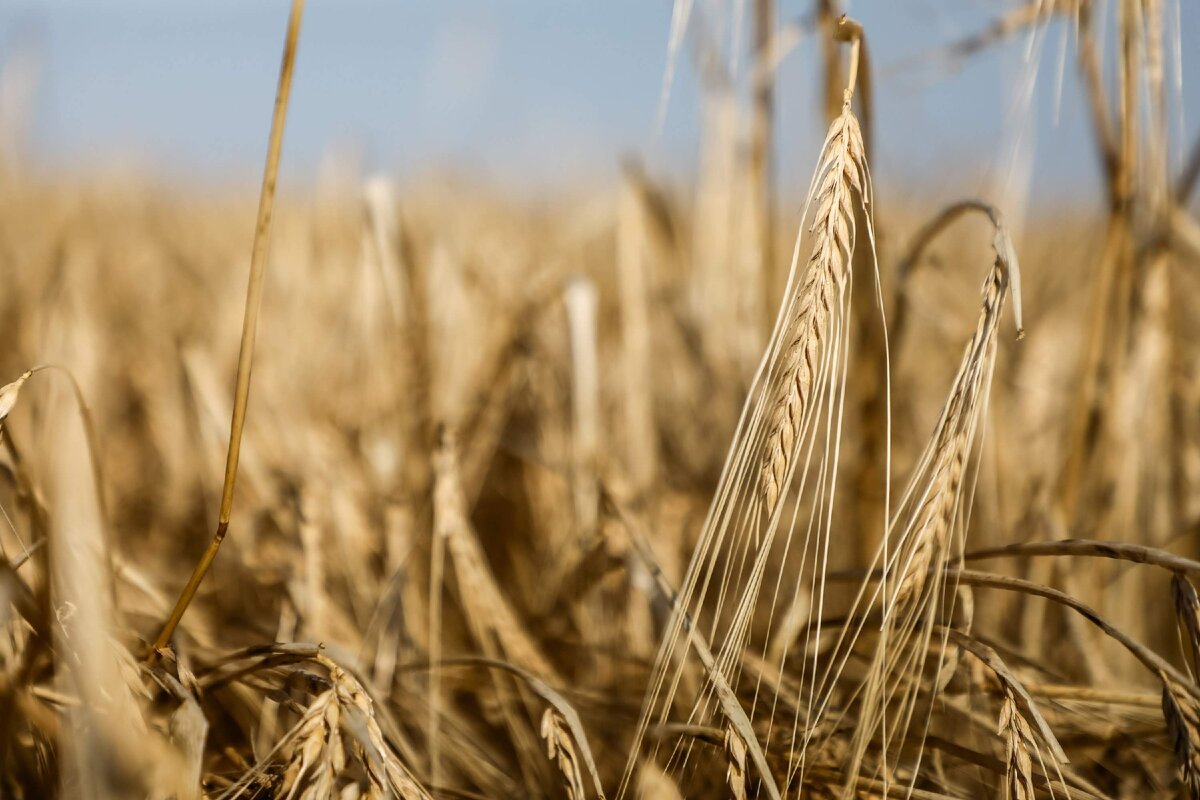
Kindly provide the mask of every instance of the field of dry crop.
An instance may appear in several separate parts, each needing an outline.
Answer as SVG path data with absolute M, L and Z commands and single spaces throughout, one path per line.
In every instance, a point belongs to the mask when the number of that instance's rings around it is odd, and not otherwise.
M 827 0 L 790 28 L 772 19 L 772 3 L 676 2 L 672 57 L 708 65 L 703 151 L 693 187 L 663 186 L 632 160 L 614 169 L 611 184 L 531 202 L 460 179 L 386 180 L 275 197 L 272 158 L 261 199 L 128 177 L 52 179 L 8 166 L 0 190 L 0 782 L 0 798 L 134 798 L 871 798 L 1200 798 L 1200 272 L 1200 223 L 1192 200 L 1200 153 L 1171 140 L 1173 17 L 1158 0 L 1114 0 L 1114 25 L 1098 31 L 1093 0 L 1009 4 L 959 55 L 1064 25 L 1090 113 L 1103 202 L 1033 215 L 1017 230 L 1000 198 L 970 197 L 943 209 L 873 180 L 871 37 Z M 775 200 L 772 67 L 794 35 L 824 52 L 825 105 L 811 111 L 827 128 L 802 214 Z M 743 13 L 757 79 L 734 92 L 691 37 L 711 13 Z M 285 56 L 275 133 L 285 127 L 291 49 Z M 303 3 L 295 3 L 288 42 L 296 42 Z

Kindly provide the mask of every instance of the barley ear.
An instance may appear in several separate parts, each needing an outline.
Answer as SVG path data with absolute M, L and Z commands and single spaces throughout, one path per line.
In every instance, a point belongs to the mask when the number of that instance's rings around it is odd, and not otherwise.
M 822 156 L 821 179 L 813 199 L 817 209 L 812 224 L 812 251 L 794 304 L 795 310 L 786 327 L 778 353 L 778 384 L 760 468 L 760 483 L 767 514 L 772 513 L 787 488 L 789 469 L 810 422 L 809 412 L 820 375 L 823 350 L 827 348 L 849 278 L 850 260 L 855 247 L 854 196 L 864 197 L 864 151 L 859 124 L 847 104 L 841 116 L 831 125 Z
M 724 748 L 728 762 L 726 777 L 732 796 L 736 800 L 746 800 L 747 796 L 746 787 L 746 743 L 733 727 L 729 726 L 725 729 Z
M 563 718 L 553 707 L 547 707 L 541 720 L 541 736 L 546 741 L 548 757 L 555 762 L 563 776 L 566 792 L 570 800 L 587 800 L 577 755 Z

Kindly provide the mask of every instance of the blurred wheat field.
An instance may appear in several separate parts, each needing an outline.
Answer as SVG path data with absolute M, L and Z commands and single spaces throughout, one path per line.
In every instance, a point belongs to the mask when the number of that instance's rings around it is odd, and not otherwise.
M 677 3 L 670 50 L 707 15 L 743 15 L 759 80 L 732 86 L 707 59 L 702 158 L 694 188 L 665 185 L 632 159 L 614 170 L 612 183 L 530 201 L 471 180 L 436 177 L 400 184 L 382 176 L 280 196 L 274 209 L 250 395 L 228 535 L 178 628 L 162 628 L 219 520 L 255 216 L 253 198 L 119 175 L 61 178 L 10 170 L 0 185 L 0 321 L 0 562 L 0 797 L 808 798 L 1200 798 L 1200 349 L 1200 232 L 1192 199 L 1200 152 L 1176 165 L 1168 129 L 1170 16 L 1160 3 L 1117 0 L 1114 30 L 1096 30 L 1091 1 L 1016 5 L 963 51 L 1066 23 L 1093 114 L 1104 201 L 1074 209 L 979 196 L 939 209 L 917 188 L 874 184 L 870 40 L 833 2 L 818 2 L 802 33 L 825 52 L 825 137 L 803 209 L 778 202 L 771 172 L 772 69 L 789 30 L 757 3 Z M 1117 51 L 1115 80 L 1102 75 L 1101 46 Z

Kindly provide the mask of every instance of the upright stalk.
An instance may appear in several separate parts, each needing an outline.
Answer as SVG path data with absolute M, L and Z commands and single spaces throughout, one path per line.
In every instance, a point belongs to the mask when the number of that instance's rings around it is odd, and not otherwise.
M 775 0 L 756 0 L 754 16 L 754 47 L 756 80 L 753 89 L 753 104 L 748 171 L 750 197 L 749 206 L 753 210 L 750 222 L 750 249 L 759 276 L 762 337 L 768 339 L 772 330 L 769 309 L 774 307 L 775 280 L 773 251 L 774 187 L 773 183 L 774 159 L 774 71 L 768 67 L 771 56 L 771 42 L 775 35 Z
M 226 535 L 231 514 L 249 391 L 257 324 L 269 245 L 269 234 L 275 195 L 278 169 L 297 46 L 305 0 L 293 0 L 290 13 L 276 96 L 267 158 L 260 197 L 251 261 L 239 355 L 233 412 L 218 524 L 215 534 L 180 595 L 170 616 L 155 641 L 151 659 L 166 647 L 213 561 Z

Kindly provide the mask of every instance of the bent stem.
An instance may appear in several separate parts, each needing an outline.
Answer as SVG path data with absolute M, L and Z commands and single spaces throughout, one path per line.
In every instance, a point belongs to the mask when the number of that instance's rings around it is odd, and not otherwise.
M 291 8 L 275 103 L 254 238 L 239 355 L 233 412 L 218 524 L 215 534 L 180 595 L 171 614 L 154 643 L 150 656 L 151 661 L 166 647 L 213 561 L 227 533 L 232 507 L 249 391 L 255 341 L 269 241 L 269 235 L 284 128 L 304 4 L 304 0 L 293 0 Z
M 858 80 L 860 56 L 864 40 L 863 29 L 861 24 L 855 20 L 843 15 L 838 21 L 834 31 L 835 40 L 851 44 L 847 82 L 844 94 L 844 102 L 849 103 L 854 94 Z

